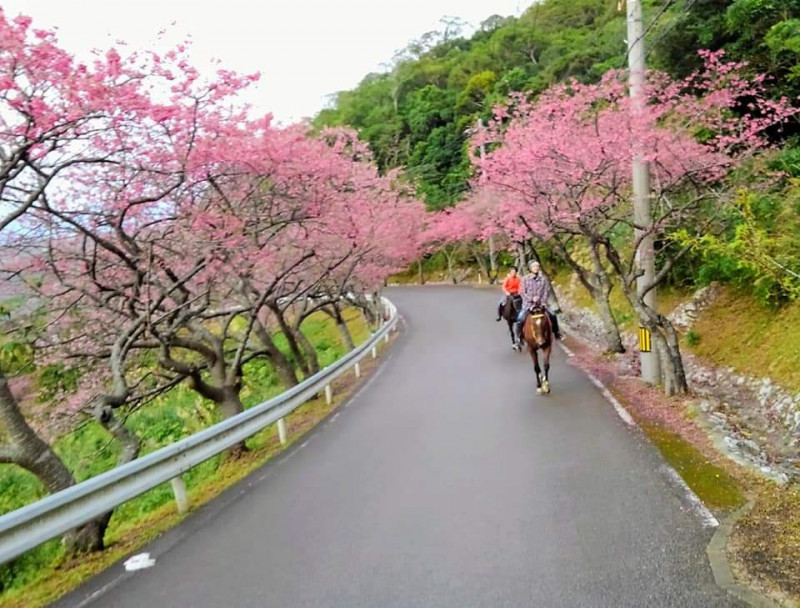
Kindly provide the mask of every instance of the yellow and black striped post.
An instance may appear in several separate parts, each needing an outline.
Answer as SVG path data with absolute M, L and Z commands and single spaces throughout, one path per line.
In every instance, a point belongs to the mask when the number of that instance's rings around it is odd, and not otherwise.
M 640 352 L 651 352 L 652 348 L 651 339 L 651 334 L 650 330 L 644 327 L 639 327 L 639 344 Z

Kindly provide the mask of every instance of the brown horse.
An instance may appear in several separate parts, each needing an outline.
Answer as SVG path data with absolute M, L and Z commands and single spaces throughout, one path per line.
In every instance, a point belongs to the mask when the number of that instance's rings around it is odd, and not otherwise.
M 550 360 L 553 343 L 553 335 L 551 322 L 544 308 L 540 305 L 534 305 L 527 316 L 523 328 L 523 337 L 528 346 L 528 350 L 533 360 L 537 383 L 537 393 L 542 394 L 550 394 L 549 378 Z M 539 364 L 538 351 L 542 350 L 544 369 L 543 375 Z

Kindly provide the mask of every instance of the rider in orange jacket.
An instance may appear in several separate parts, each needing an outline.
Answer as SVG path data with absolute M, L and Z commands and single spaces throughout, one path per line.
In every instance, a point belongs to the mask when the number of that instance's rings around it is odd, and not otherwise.
M 502 316 L 502 311 L 507 298 L 520 294 L 521 283 L 515 268 L 511 268 L 508 272 L 502 284 L 503 296 L 499 302 L 496 321 L 500 321 Z

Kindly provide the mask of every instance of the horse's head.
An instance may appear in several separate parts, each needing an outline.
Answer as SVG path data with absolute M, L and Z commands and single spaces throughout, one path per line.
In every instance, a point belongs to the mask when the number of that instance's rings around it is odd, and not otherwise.
M 541 348 L 550 345 L 551 339 L 551 329 L 549 320 L 544 305 L 538 303 L 532 305 L 529 309 L 529 316 L 523 331 L 526 340 L 530 344 L 535 345 Z
M 535 303 L 530 306 L 529 311 L 532 315 L 544 314 L 545 310 L 544 306 L 540 303 Z

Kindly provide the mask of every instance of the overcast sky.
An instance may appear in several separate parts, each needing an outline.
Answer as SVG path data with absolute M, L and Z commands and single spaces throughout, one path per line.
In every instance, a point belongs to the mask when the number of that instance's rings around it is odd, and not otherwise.
M 441 16 L 458 16 L 475 25 L 494 14 L 515 15 L 531 4 L 529 0 L 296 0 L 9 0 L 0 0 L 8 18 L 24 13 L 34 18 L 34 26 L 46 29 L 56 29 L 62 46 L 83 59 L 94 48 L 105 49 L 122 39 L 133 49 L 162 49 L 188 38 L 192 40 L 194 60 L 201 70 L 215 57 L 226 68 L 244 73 L 261 72 L 261 81 L 247 99 L 261 112 L 271 112 L 283 123 L 314 115 L 325 103 L 327 94 L 354 87 L 366 73 L 381 70 L 381 64 L 388 62 L 395 51 L 426 32 L 437 28 Z M 158 32 L 168 30 L 168 36 L 158 43 Z

